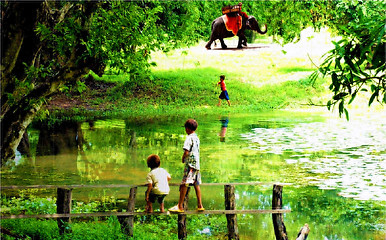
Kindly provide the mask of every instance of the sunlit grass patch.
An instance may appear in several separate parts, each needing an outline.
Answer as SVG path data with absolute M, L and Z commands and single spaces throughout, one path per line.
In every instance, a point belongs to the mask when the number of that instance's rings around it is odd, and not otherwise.
M 151 75 L 131 78 L 124 74 L 112 75 L 113 71 L 109 71 L 101 77 L 94 76 L 96 88 L 89 91 L 84 91 L 79 99 L 80 103 L 70 109 L 57 109 L 55 110 L 70 115 L 82 113 L 86 116 L 92 115 L 96 117 L 101 114 L 105 117 L 121 116 L 170 115 L 192 113 L 237 112 L 287 108 L 302 108 L 309 103 L 316 103 L 322 106 L 327 100 L 329 90 L 325 80 L 320 79 L 310 86 L 308 78 L 316 68 L 315 64 L 321 56 L 319 52 L 315 52 L 312 45 L 303 42 L 302 48 L 295 44 L 293 48 L 302 50 L 299 54 L 285 47 L 275 44 L 260 41 L 240 50 L 232 47 L 237 41 L 237 37 L 226 40 L 231 49 L 226 50 L 218 49 L 209 50 L 205 49 L 205 42 L 200 42 L 195 46 L 166 53 L 158 52 L 152 53 L 151 61 L 157 63 L 151 70 Z M 220 90 L 216 84 L 223 73 L 226 77 L 226 83 L 232 105 L 231 109 L 223 107 L 216 107 Z M 76 100 L 77 96 L 71 96 L 72 100 Z M 99 85 L 103 85 L 103 89 L 98 89 Z

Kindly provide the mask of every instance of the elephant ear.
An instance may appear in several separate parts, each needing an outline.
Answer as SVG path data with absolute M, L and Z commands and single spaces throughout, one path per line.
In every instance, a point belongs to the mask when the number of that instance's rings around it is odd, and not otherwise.
M 250 22 L 251 19 L 255 19 L 255 17 L 251 16 L 249 16 L 246 22 L 246 25 L 247 29 L 252 29 L 252 25 L 251 27 Z

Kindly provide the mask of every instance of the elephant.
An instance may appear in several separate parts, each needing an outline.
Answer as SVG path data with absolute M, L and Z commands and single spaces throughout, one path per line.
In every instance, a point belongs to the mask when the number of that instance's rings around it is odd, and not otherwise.
M 227 47 L 222 39 L 235 36 L 236 35 L 232 31 L 228 31 L 224 21 L 224 16 L 216 18 L 212 23 L 211 28 L 211 36 L 208 42 L 205 47 L 208 49 L 211 49 L 211 44 L 217 39 L 219 39 L 221 43 L 222 49 L 226 49 Z M 248 16 L 241 14 L 242 22 L 242 27 L 238 30 L 237 35 L 239 38 L 237 48 L 242 48 L 242 45 L 247 46 L 247 40 L 244 33 L 245 29 L 256 31 L 261 34 L 265 34 L 267 31 L 267 26 L 265 23 L 265 29 L 263 32 L 260 28 L 258 22 L 254 16 Z

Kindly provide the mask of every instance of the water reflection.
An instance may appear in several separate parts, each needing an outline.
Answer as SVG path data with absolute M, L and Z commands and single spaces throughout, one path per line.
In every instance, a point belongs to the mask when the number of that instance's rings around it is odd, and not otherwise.
M 36 157 L 35 161 L 36 165 L 47 167 L 52 167 L 60 171 L 77 172 L 77 162 L 78 152 L 82 147 L 84 140 L 82 130 L 80 127 L 80 123 L 68 121 L 70 122 L 65 122 L 61 125 L 47 126 L 49 125 L 39 125 L 39 138 L 36 149 Z
M 220 142 L 225 142 L 225 138 L 228 126 L 229 120 L 229 118 L 227 117 L 221 117 L 220 121 L 221 123 L 221 129 L 219 134 L 220 138 Z
M 258 152 L 269 153 L 280 155 L 291 152 L 291 154 L 285 159 L 287 163 L 300 165 L 301 167 L 314 174 L 314 176 L 308 178 L 310 183 L 318 184 L 320 188 L 327 189 L 341 189 L 341 195 L 358 199 L 363 200 L 371 199 L 376 200 L 386 200 L 386 123 L 374 120 L 354 119 L 349 122 L 342 121 L 341 119 L 330 119 L 324 122 L 297 123 L 290 126 L 273 128 L 258 127 L 253 129 L 250 133 L 242 134 L 242 137 L 250 142 L 248 148 Z
M 384 227 L 379 225 L 385 214 L 380 205 L 385 203 L 385 168 L 385 123 L 380 121 L 358 120 L 353 119 L 348 124 L 343 120 L 326 119 L 318 116 L 298 116 L 286 113 L 281 115 L 252 114 L 240 116 L 232 115 L 224 117 L 212 116 L 198 116 L 199 127 L 197 133 L 201 142 L 202 174 L 203 182 L 289 182 L 295 185 L 284 189 L 285 206 L 292 209 L 291 213 L 285 216 L 286 227 L 298 233 L 298 228 L 306 222 L 312 226 L 313 239 L 333 239 L 330 234 L 335 234 L 337 239 L 373 239 Z M 63 184 L 136 184 L 143 183 L 147 173 L 146 157 L 153 152 L 162 158 L 162 165 L 172 176 L 172 183 L 179 183 L 182 169 L 180 152 L 186 135 L 181 125 L 185 118 L 174 119 L 121 119 L 101 120 L 93 122 L 68 122 L 55 126 L 37 126 L 29 129 L 29 152 L 34 164 L 33 170 L 23 163 L 12 169 L 2 169 L 1 180 L 4 185 Z M 263 187 L 249 186 L 237 187 L 237 209 L 266 209 L 271 207 L 272 185 Z M 240 231 L 245 239 L 273 239 L 270 215 L 240 216 Z M 209 209 L 224 209 L 223 186 L 201 188 L 204 204 Z M 103 189 L 103 191 L 92 190 L 74 192 L 76 200 L 100 199 L 110 191 L 119 199 L 127 199 L 128 189 Z M 179 200 L 178 188 L 172 188 L 165 205 L 169 208 Z M 354 195 L 358 199 L 367 199 L 382 200 L 376 204 L 371 201 L 359 201 L 352 198 L 345 198 L 336 194 L 350 197 Z M 138 199 L 137 207 L 142 207 L 146 204 L 143 199 Z M 195 197 L 192 193 L 193 203 Z

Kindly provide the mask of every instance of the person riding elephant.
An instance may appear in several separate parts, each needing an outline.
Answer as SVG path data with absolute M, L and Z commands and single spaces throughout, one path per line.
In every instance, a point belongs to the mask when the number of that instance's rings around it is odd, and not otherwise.
M 226 49 L 227 47 L 223 39 L 225 38 L 232 37 L 237 35 L 239 38 L 237 48 L 242 48 L 242 45 L 247 46 L 247 40 L 245 36 L 245 30 L 252 30 L 256 31 L 261 34 L 265 34 L 267 31 L 267 26 L 265 23 L 265 29 L 263 32 L 260 28 L 258 22 L 254 16 L 247 16 L 247 14 L 236 14 L 232 16 L 225 14 L 222 16 L 217 18 L 212 22 L 211 29 L 212 30 L 210 39 L 205 47 L 208 49 L 211 49 L 211 45 L 215 40 L 219 39 L 223 49 Z

